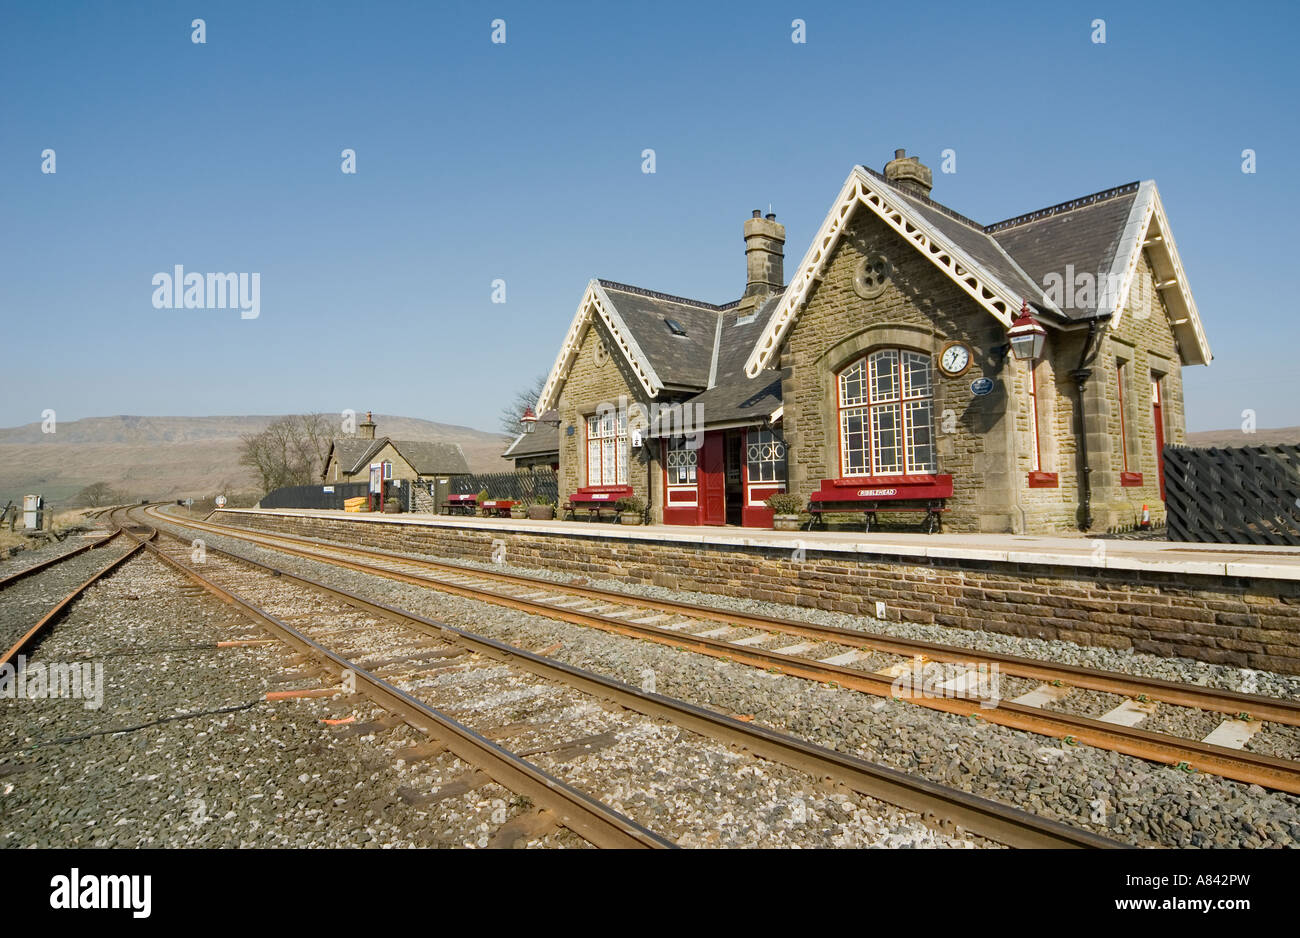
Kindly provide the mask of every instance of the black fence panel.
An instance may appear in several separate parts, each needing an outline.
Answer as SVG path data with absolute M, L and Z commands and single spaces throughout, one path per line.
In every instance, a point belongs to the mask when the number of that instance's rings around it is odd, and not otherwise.
M 1166 445 L 1163 454 L 1165 473 L 1167 528 L 1171 541 L 1300 546 L 1300 445 L 1268 445 L 1260 446 L 1200 449 Z
M 369 489 L 368 482 L 356 483 L 336 483 L 328 485 L 291 486 L 277 489 L 263 496 L 259 504 L 263 508 L 344 509 L 344 499 L 367 496 Z M 405 506 L 405 493 L 389 481 L 384 499 L 401 498 Z
M 452 477 L 450 494 L 475 494 L 486 490 L 490 499 L 508 499 L 528 501 L 538 499 L 558 502 L 558 477 L 554 470 L 548 468 L 543 470 L 482 474 L 474 474 Z

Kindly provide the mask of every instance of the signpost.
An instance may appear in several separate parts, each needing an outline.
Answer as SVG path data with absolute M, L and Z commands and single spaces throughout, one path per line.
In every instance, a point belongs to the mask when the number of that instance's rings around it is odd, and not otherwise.
M 217 508 L 224 508 L 227 503 L 227 497 L 223 495 L 219 495 L 213 500 Z

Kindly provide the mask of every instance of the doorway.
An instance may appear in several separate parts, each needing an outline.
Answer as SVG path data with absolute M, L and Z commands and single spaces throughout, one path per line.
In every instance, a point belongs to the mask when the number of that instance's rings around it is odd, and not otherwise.
M 741 526 L 743 522 L 743 496 L 744 490 L 742 473 L 743 459 L 743 430 L 732 429 L 726 431 L 725 440 L 725 517 L 727 525 Z

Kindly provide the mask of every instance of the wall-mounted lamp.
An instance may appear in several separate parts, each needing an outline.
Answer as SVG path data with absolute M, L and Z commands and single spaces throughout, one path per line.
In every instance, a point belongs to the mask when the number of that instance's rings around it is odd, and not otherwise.
M 1019 315 L 1013 322 L 1007 334 L 1009 343 L 997 348 L 1001 360 L 1005 360 L 1006 352 L 1011 351 L 1017 360 L 1031 362 L 1036 361 L 1041 356 L 1047 332 L 1045 328 L 1034 319 L 1030 311 L 1026 300 L 1022 300 L 1022 309 Z
M 520 419 L 524 434 L 534 432 L 539 421 L 555 428 L 559 427 L 562 421 L 555 409 L 549 410 L 539 417 L 534 412 L 529 405 Z

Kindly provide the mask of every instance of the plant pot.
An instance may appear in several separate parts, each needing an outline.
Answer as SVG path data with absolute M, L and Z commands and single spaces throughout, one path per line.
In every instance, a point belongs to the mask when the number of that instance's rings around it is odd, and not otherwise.
M 554 506 L 548 505 L 532 505 L 527 508 L 527 518 L 534 520 L 553 520 L 556 514 Z
M 642 525 L 642 518 L 640 512 L 621 512 L 619 516 L 620 523 L 626 525 Z
M 386 500 L 383 509 L 383 513 L 399 513 L 403 510 L 400 502 L 395 500 Z
M 775 530 L 792 531 L 796 531 L 800 529 L 800 515 L 781 515 L 779 514 L 774 516 L 773 522 Z
M 524 519 L 528 517 L 527 509 L 523 507 L 512 507 L 510 510 L 510 516 L 514 519 Z

